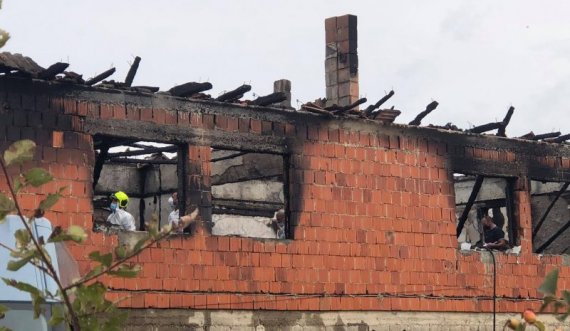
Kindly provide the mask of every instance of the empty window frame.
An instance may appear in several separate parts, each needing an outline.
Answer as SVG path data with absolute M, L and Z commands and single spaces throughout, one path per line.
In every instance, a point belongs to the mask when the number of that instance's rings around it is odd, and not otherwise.
M 183 162 L 179 162 L 179 155 L 185 155 L 185 149 L 183 145 L 177 145 L 96 135 L 94 136 L 95 162 L 93 181 L 94 231 L 113 232 L 125 230 L 119 226 L 113 226 L 106 221 L 111 213 L 110 205 L 111 201 L 110 197 L 114 192 L 122 191 L 129 196 L 127 207 L 124 209 L 134 217 L 136 230 L 144 231 L 146 222 L 156 217 L 161 227 L 168 223 L 170 213 L 178 206 L 171 206 L 169 199 L 174 192 L 178 193 L 179 201 L 185 201 L 183 186 L 184 176 L 178 176 L 184 173 L 184 167 Z
M 283 155 L 234 150 L 212 149 L 211 166 L 212 220 L 213 224 L 212 231 L 213 235 L 234 235 L 246 237 L 284 239 L 289 237 L 289 231 L 287 199 L 288 175 L 287 157 Z
M 495 177 L 486 177 L 479 175 L 469 175 L 454 173 L 454 186 L 456 205 L 457 233 L 458 240 L 462 245 L 462 249 L 487 246 L 501 250 L 508 250 L 518 245 L 517 222 L 514 216 L 514 179 Z M 505 241 L 496 240 L 501 236 Z
M 570 192 L 568 189 L 569 183 L 553 182 L 547 182 L 531 180 L 530 191 L 531 197 L 530 201 L 531 205 L 532 225 L 533 252 L 537 253 L 558 254 L 570 254 Z

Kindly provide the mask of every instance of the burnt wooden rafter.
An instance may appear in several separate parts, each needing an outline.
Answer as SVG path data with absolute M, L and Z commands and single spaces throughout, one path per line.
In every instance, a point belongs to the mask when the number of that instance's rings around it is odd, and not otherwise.
M 252 101 L 251 101 L 247 103 L 251 105 L 264 106 L 268 106 L 277 103 L 281 102 L 287 99 L 287 97 L 286 93 L 282 92 L 275 92 L 265 96 L 261 96 L 256 99 Z
M 90 79 L 85 82 L 85 85 L 91 86 L 109 77 L 116 72 L 116 68 L 113 67 L 113 68 L 107 70 L 101 73 Z
M 196 82 L 189 82 L 181 85 L 175 86 L 169 90 L 170 94 L 174 96 L 185 97 L 189 97 L 194 94 L 209 90 L 213 87 L 211 83 L 207 82 L 200 83 Z
M 62 73 L 69 67 L 69 63 L 65 63 L 57 62 L 38 74 L 38 79 L 50 80 L 54 79 L 57 75 Z
M 335 114 L 339 114 L 353 109 L 366 102 L 367 102 L 367 98 L 361 98 L 350 104 L 345 106 L 339 106 L 335 104 L 331 106 L 323 108 L 325 109 L 325 110 L 333 112 Z
M 566 135 L 561 135 L 557 137 L 553 138 L 550 138 L 544 139 L 544 141 L 549 142 L 557 143 L 561 143 L 566 141 L 570 139 L 570 134 L 564 134 Z
M 515 109 L 512 105 L 508 110 L 506 115 L 502 122 L 494 122 L 485 124 L 478 126 L 466 131 L 472 133 L 482 133 L 496 129 L 498 130 L 497 135 L 505 137 L 507 133 L 505 133 L 507 125 L 508 125 L 513 114 Z
M 417 115 L 415 119 L 408 123 L 411 125 L 417 126 L 421 124 L 421 120 L 430 113 L 434 110 L 436 109 L 439 104 L 437 101 L 434 101 L 432 102 L 426 106 L 426 109 Z
M 226 102 L 230 102 L 235 101 L 243 97 L 243 95 L 251 90 L 251 86 L 249 85 L 245 85 L 245 84 L 231 91 L 229 91 L 221 95 L 216 98 L 217 101 Z
M 364 111 L 364 115 L 368 117 L 369 116 L 377 109 L 383 104 L 387 101 L 395 94 L 393 90 L 390 91 L 390 92 L 383 97 L 377 102 L 373 105 L 369 105 Z
M 128 87 L 130 87 L 132 85 L 133 81 L 138 69 L 141 59 L 139 56 L 136 56 L 129 70 L 125 79 L 124 85 Z

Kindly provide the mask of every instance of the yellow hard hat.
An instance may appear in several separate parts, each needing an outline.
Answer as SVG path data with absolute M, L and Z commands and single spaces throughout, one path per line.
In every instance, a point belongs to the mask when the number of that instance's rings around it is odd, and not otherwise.
M 119 191 L 111 195 L 111 198 L 114 199 L 118 200 L 119 204 L 119 207 L 124 209 L 127 206 L 129 198 L 127 194 L 121 191 Z

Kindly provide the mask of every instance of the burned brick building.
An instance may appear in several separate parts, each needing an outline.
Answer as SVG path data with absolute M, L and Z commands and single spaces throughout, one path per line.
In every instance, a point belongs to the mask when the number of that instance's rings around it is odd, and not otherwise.
M 163 223 L 168 214 L 167 197 L 177 191 L 183 213 L 199 207 L 201 222 L 187 233 L 176 235 L 136 257 L 144 271 L 134 280 L 106 278 L 112 299 L 127 298 L 120 304 L 131 312 L 127 325 L 133 329 L 262 329 L 455 330 L 492 330 L 494 310 L 498 322 L 529 307 L 539 308 L 542 296 L 536 290 L 550 269 L 560 268 L 561 287 L 570 288 L 566 189 L 570 180 L 570 149 L 559 134 L 507 138 L 505 130 L 513 110 L 501 121 L 466 130 L 421 126 L 422 119 L 438 105 L 433 102 L 410 124 L 396 124 L 398 109 L 380 109 L 391 93 L 366 109 L 358 95 L 358 64 L 355 17 L 350 15 L 326 19 L 326 97 L 294 109 L 290 107 L 291 83 L 276 81 L 274 94 L 251 101 L 241 101 L 249 86 L 243 86 L 215 98 L 207 95 L 210 83 L 188 83 L 160 93 L 157 88 L 131 86 L 140 58 L 135 63 L 124 82 L 102 81 L 111 71 L 86 82 L 59 63 L 44 69 L 28 58 L 15 54 L 0 54 L 0 145 L 3 149 L 18 139 L 33 139 L 38 145 L 36 165 L 49 169 L 56 180 L 47 187 L 21 195 L 21 205 L 32 210 L 45 194 L 66 185 L 63 199 L 45 216 L 58 226 L 81 225 L 90 232 L 87 243 L 68 247 L 82 274 L 89 268 L 88 254 L 93 250 L 109 250 L 137 236 L 137 232 L 106 233 L 96 224 L 107 215 L 105 197 L 115 190 L 125 190 L 131 197 L 129 208 L 138 221 L 137 229 L 144 232 L 144 221 L 156 213 Z M 512 250 L 492 253 L 472 250 L 461 243 L 476 243 L 481 211 L 488 210 L 501 219 Z M 286 213 L 285 239 L 275 236 L 269 224 L 275 212 L 282 208 Z M 6 190 L 6 181 L 2 176 L 0 189 Z M 497 135 L 486 132 L 497 128 Z

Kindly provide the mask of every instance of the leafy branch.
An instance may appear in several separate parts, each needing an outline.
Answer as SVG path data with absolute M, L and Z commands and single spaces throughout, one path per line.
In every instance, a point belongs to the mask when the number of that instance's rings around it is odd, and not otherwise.
M 7 249 L 15 260 L 8 261 L 8 270 L 17 271 L 29 263 L 49 275 L 56 283 L 58 290 L 55 294 L 40 290 L 34 286 L 14 279 L 2 279 L 6 284 L 30 294 L 34 310 L 34 318 L 40 317 L 41 305 L 47 303 L 46 299 L 59 297 L 63 302 L 63 306 L 57 305 L 53 307 L 51 317 L 48 323 L 53 326 L 64 322 L 74 330 L 117 330 L 120 324 L 125 318 L 125 313 L 116 308 L 119 301 L 112 302 L 104 298 L 108 288 L 99 281 L 92 282 L 104 275 L 126 278 L 135 278 L 142 268 L 138 265 L 129 265 L 128 261 L 143 251 L 168 237 L 174 230 L 169 224 L 159 229 L 156 217 L 147 226 L 148 232 L 132 247 L 120 246 L 115 248 L 113 252 L 103 254 L 97 250 L 89 253 L 89 260 L 99 263 L 81 278 L 69 285 L 63 285 L 47 251 L 45 245 L 60 242 L 72 242 L 80 244 L 87 238 L 86 232 L 78 225 L 72 225 L 65 229 L 56 225 L 46 242 L 43 237 L 35 238 L 30 225 L 36 221 L 35 215 L 27 220 L 18 202 L 17 194 L 28 187 L 39 187 L 53 180 L 52 176 L 42 168 L 32 168 L 10 180 L 7 168 L 14 165 L 20 166 L 32 159 L 36 148 L 35 143 L 29 140 L 22 140 L 14 143 L 5 151 L 0 161 L 0 165 L 10 192 L 10 197 L 0 193 L 0 223 L 4 221 L 7 215 L 15 212 L 25 228 L 14 232 L 16 244 L 15 249 L 1 242 L 0 247 Z M 60 188 L 56 193 L 49 194 L 39 205 L 39 210 L 49 209 L 61 198 L 64 188 Z M 180 217 L 180 223 L 185 227 L 195 220 L 198 214 L 197 208 L 192 214 Z M 0 319 L 8 308 L 0 305 Z

